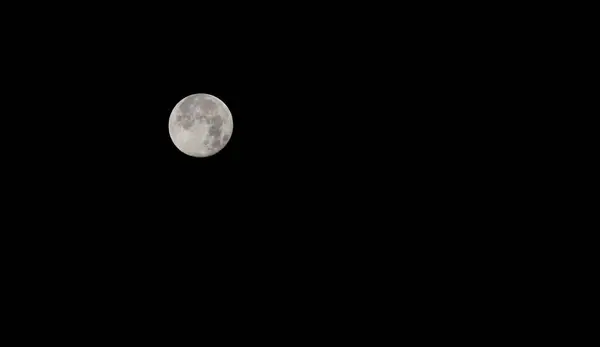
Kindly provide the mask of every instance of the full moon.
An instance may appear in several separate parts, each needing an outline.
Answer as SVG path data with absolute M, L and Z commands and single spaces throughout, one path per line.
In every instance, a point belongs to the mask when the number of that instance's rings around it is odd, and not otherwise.
M 207 157 L 215 154 L 225 147 L 231 137 L 233 129 L 233 119 L 230 111 L 223 101 L 212 95 L 208 94 L 194 94 L 184 98 L 178 102 L 170 114 L 169 123 L 169 133 L 172 140 L 175 145 L 181 152 L 194 157 Z

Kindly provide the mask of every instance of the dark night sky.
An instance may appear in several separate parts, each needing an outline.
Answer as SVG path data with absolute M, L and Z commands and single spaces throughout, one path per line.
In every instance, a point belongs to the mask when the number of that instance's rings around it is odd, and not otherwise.
M 383 222 L 394 216 L 428 219 L 428 211 L 451 205 L 464 183 L 475 181 L 495 168 L 480 160 L 494 157 L 481 143 L 492 136 L 492 128 L 476 114 L 494 114 L 496 103 L 478 104 L 487 97 L 480 68 L 473 79 L 464 71 L 475 63 L 461 58 L 468 44 L 461 45 L 444 29 L 404 20 L 399 31 L 393 30 L 394 20 L 381 20 L 368 27 L 346 23 L 331 24 L 325 15 L 304 26 L 285 17 L 271 22 L 212 31 L 208 37 L 199 37 L 188 27 L 134 26 L 111 32 L 93 29 L 83 42 L 67 27 L 62 34 L 39 38 L 38 50 L 47 53 L 14 56 L 24 68 L 18 71 L 34 78 L 18 78 L 12 90 L 19 95 L 18 105 L 42 104 L 46 107 L 27 116 L 43 125 L 18 134 L 20 148 L 32 156 L 13 155 L 19 164 L 13 174 L 34 184 L 30 190 L 40 206 L 55 206 L 60 213 L 48 212 L 48 220 L 69 224 L 65 229 L 81 227 L 78 222 L 63 216 L 75 215 L 131 240 L 147 235 L 173 242 L 203 237 L 249 241 L 250 229 L 257 237 L 253 242 L 281 237 L 302 240 L 301 235 L 316 235 L 325 243 L 339 241 L 342 232 L 366 230 L 384 231 L 394 226 Z M 211 93 L 224 101 L 232 111 L 235 127 L 231 141 L 221 153 L 203 160 L 181 154 L 170 141 L 167 124 L 170 111 L 181 98 L 194 93 Z M 171 223 L 182 218 L 193 220 L 187 229 Z M 235 226 L 230 233 L 220 233 L 224 220 Z
M 52 156 L 41 155 L 38 165 L 46 166 L 45 160 L 51 161 L 58 179 L 73 188 L 79 172 L 84 174 L 83 185 L 95 194 L 123 194 L 132 201 L 164 207 L 181 196 L 190 199 L 244 202 L 250 210 L 259 195 L 270 208 L 281 208 L 285 203 L 306 205 L 303 201 L 346 200 L 343 194 L 376 192 L 375 186 L 389 180 L 399 182 L 404 177 L 417 177 L 424 164 L 430 165 L 432 155 L 439 155 L 449 122 L 439 111 L 440 107 L 454 107 L 444 91 L 457 86 L 434 82 L 440 76 L 426 53 L 408 53 L 393 46 L 372 42 L 369 50 L 354 50 L 355 39 L 331 41 L 329 36 L 315 36 L 310 40 L 289 33 L 287 42 L 282 42 L 262 31 L 241 37 L 215 40 L 212 49 L 201 43 L 194 49 L 168 49 L 189 46 L 189 38 L 137 36 L 103 45 L 81 45 L 39 65 L 31 64 L 38 71 L 35 89 L 50 89 L 54 93 L 40 96 L 54 115 L 61 110 L 76 117 L 46 117 L 41 135 L 48 139 L 44 153 L 53 152 Z M 234 133 L 231 141 L 221 153 L 205 160 L 186 157 L 171 144 L 167 127 L 169 115 L 174 105 L 184 97 L 196 93 L 211 93 L 225 101 L 234 116 Z M 172 190 L 174 186 L 189 187 L 190 181 L 203 185 L 211 194 L 182 194 L 189 189 Z M 27 91 L 34 89 L 24 82 L 20 87 Z M 220 181 L 230 182 L 224 188 Z
M 387 318 L 387 314 L 362 314 L 361 310 L 391 307 L 393 300 L 415 302 L 423 313 L 422 302 L 433 302 L 446 287 L 462 288 L 457 271 L 480 283 L 481 274 L 494 274 L 483 261 L 507 242 L 523 245 L 521 236 L 510 241 L 507 235 L 520 232 L 523 226 L 514 219 L 531 212 L 535 191 L 528 190 L 539 178 L 526 170 L 538 153 L 521 149 L 518 136 L 528 133 L 522 108 L 512 105 L 532 94 L 518 91 L 528 84 L 511 76 L 510 58 L 520 65 L 522 56 L 504 52 L 482 28 L 428 2 L 422 12 L 379 10 L 374 4 L 351 11 L 349 3 L 328 14 L 322 7 L 267 8 L 248 2 L 257 17 L 236 5 L 223 16 L 209 16 L 210 9 L 177 8 L 173 16 L 160 6 L 158 16 L 146 13 L 153 5 L 113 11 L 108 16 L 76 16 L 75 23 L 54 19 L 52 25 L 24 29 L 25 40 L 11 34 L 3 79 L 10 94 L 2 99 L 7 108 L 2 129 L 3 149 L 3 254 L 18 280 L 6 282 L 27 299 L 14 301 L 27 316 L 38 317 L 20 303 L 51 303 L 57 308 L 43 310 L 51 322 L 71 302 L 81 312 L 110 317 L 100 324 L 91 324 L 78 313 L 70 315 L 86 325 L 132 327 L 134 312 L 161 324 L 166 320 L 182 329 L 204 318 L 233 332 L 226 322 L 233 318 L 261 324 L 261 330 L 281 330 L 256 318 L 265 314 L 286 325 L 303 327 L 322 318 L 328 330 L 334 315 Z M 220 153 L 208 158 L 191 158 L 172 145 L 168 130 L 169 114 L 178 101 L 193 93 L 211 93 L 225 102 L 233 114 L 234 128 L 230 142 Z M 296 325 L 283 318 L 291 312 L 304 321 Z M 514 256 L 503 248 L 498 261 Z M 500 50 L 504 55 L 500 64 L 494 60 Z M 401 293 L 407 287 L 418 295 Z M 235 11 L 246 20 L 233 19 Z

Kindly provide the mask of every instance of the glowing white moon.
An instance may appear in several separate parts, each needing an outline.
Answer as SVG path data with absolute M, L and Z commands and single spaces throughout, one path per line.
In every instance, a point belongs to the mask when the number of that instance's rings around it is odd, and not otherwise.
M 223 101 L 214 96 L 207 94 L 193 94 L 182 99 L 174 108 L 171 113 L 169 120 L 169 133 L 172 140 L 176 147 L 182 152 L 188 155 L 196 157 L 207 157 L 215 154 L 221 150 L 229 141 L 231 137 L 233 129 L 233 119 L 230 111 Z

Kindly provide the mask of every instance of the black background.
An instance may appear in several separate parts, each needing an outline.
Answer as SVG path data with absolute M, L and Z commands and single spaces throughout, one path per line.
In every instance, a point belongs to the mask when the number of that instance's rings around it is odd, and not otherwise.
M 299 249 L 306 234 L 306 242 L 330 245 L 345 240 L 371 238 L 361 230 L 377 230 L 381 238 L 403 220 L 398 215 L 433 223 L 428 211 L 449 211 L 460 187 L 484 180 L 492 169 L 489 158 L 495 159 L 494 133 L 503 98 L 514 99 L 517 94 L 511 89 L 491 89 L 484 83 L 497 78 L 493 51 L 484 44 L 494 39 L 493 32 L 474 33 L 468 25 L 447 27 L 452 23 L 429 18 L 430 12 L 421 12 L 422 16 L 390 15 L 357 26 L 344 16 L 333 24 L 327 14 L 314 14 L 309 24 L 290 14 L 274 18 L 223 23 L 216 19 L 171 20 L 169 16 L 140 15 L 132 22 L 130 14 L 112 15 L 110 23 L 81 19 L 55 26 L 51 31 L 38 30 L 29 40 L 16 40 L 14 59 L 16 105 L 45 105 L 25 118 L 44 125 L 13 133 L 22 151 L 13 151 L 17 177 L 29 179 L 33 200 L 41 203 L 49 219 L 65 225 L 64 230 L 83 228 L 106 230 L 130 245 L 139 242 L 164 242 L 186 247 L 206 238 L 228 243 L 230 239 L 264 245 L 282 236 Z M 171 142 L 167 128 L 169 113 L 180 99 L 194 93 L 210 93 L 225 101 L 234 116 L 234 133 L 228 146 L 216 156 L 200 159 L 185 156 Z M 20 126 L 22 118 L 15 118 L 15 128 Z M 27 50 L 32 40 L 37 50 Z
M 283 302 L 319 312 L 326 306 L 334 313 L 353 311 L 352 288 L 371 293 L 355 295 L 376 302 L 382 292 L 394 290 L 393 280 L 409 277 L 410 288 L 419 293 L 434 292 L 491 252 L 500 237 L 479 233 L 510 223 L 508 216 L 524 212 L 516 207 L 511 180 L 523 178 L 522 168 L 503 164 L 515 160 L 514 145 L 523 130 L 504 132 L 506 128 L 526 129 L 515 123 L 521 113 L 509 105 L 527 97 L 511 75 L 510 61 L 523 62 L 522 55 L 502 50 L 493 30 L 482 29 L 489 16 L 485 13 L 474 21 L 460 21 L 441 8 L 400 11 L 337 10 L 333 13 L 295 9 L 264 10 L 252 5 L 253 11 L 234 20 L 205 15 L 211 10 L 179 9 L 150 15 L 141 9 L 128 13 L 113 11 L 109 17 L 82 17 L 22 32 L 24 37 L 13 36 L 14 44 L 3 74 L 10 77 L 10 115 L 3 130 L 5 159 L 7 215 L 13 218 L 5 247 L 16 254 L 11 260 L 15 267 L 28 263 L 30 270 L 20 273 L 38 280 L 33 289 L 44 286 L 63 293 L 67 283 L 79 283 L 68 295 L 100 297 L 96 305 L 143 312 L 207 303 L 191 297 L 221 298 L 224 306 L 243 309 L 248 319 L 263 309 L 262 302 Z M 233 113 L 234 129 L 229 145 L 210 158 L 192 158 L 178 151 L 168 135 L 168 117 L 179 100 L 193 93 L 211 93 L 225 102 Z M 427 285 L 432 275 L 440 284 Z M 290 312 L 275 304 L 280 313 Z

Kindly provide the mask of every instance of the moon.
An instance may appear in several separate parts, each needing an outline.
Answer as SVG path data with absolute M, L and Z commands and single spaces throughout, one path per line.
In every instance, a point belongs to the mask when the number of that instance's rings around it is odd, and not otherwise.
M 206 157 L 214 155 L 224 148 L 230 140 L 233 130 L 233 121 L 231 112 L 224 102 L 212 95 L 200 93 L 190 95 L 179 101 L 172 111 L 169 118 L 169 133 L 172 141 L 177 148 L 182 152 L 193 157 Z

